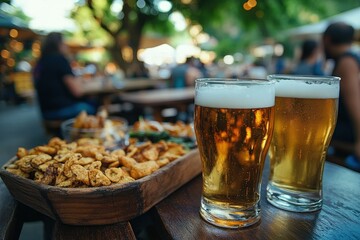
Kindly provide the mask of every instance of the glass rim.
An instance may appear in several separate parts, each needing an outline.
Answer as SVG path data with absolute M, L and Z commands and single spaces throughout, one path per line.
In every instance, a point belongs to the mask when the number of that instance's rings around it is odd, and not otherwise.
M 334 76 L 330 76 L 308 75 L 300 75 L 280 74 L 270 74 L 272 75 L 268 75 L 267 78 L 270 81 L 275 81 L 279 80 L 284 81 L 304 81 L 331 82 L 338 82 L 342 79 L 340 77 Z
M 201 83 L 220 84 L 224 84 L 224 83 L 229 85 L 244 84 L 264 85 L 274 84 L 274 82 L 275 81 L 264 78 L 265 79 L 255 78 L 249 78 L 243 77 L 245 78 L 200 78 L 195 80 L 195 83 Z

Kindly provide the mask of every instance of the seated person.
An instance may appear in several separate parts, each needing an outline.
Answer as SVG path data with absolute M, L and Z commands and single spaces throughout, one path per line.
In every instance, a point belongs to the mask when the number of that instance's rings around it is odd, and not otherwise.
M 314 40 L 308 39 L 310 40 L 305 40 L 302 44 L 302 49 L 300 61 L 296 67 L 294 71 L 294 74 L 299 75 L 324 75 L 324 73 L 322 69 L 322 64 L 319 60 L 320 48 L 318 43 Z
M 77 115 L 83 110 L 90 114 L 96 114 L 96 106 L 85 99 L 82 86 L 80 79 L 76 78 L 73 73 L 70 63 L 65 56 L 67 49 L 64 43 L 61 33 L 52 32 L 47 35 L 42 45 L 41 55 L 34 69 L 33 75 L 41 111 L 44 119 L 51 120 L 63 120 L 75 117 Z
M 353 27 L 345 23 L 337 22 L 329 25 L 323 34 L 323 41 L 325 56 L 329 59 L 333 59 L 335 63 L 332 75 L 341 77 L 340 86 L 340 90 L 339 107 L 337 123 L 333 137 L 333 141 L 339 141 L 347 144 L 353 148 L 352 154 L 345 159 L 345 164 L 355 170 L 360 171 L 360 57 L 356 53 L 352 51 L 352 44 L 354 40 L 355 32 Z

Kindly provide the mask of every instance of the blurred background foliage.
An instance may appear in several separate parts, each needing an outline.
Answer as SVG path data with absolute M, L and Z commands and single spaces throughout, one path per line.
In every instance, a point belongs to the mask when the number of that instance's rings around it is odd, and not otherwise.
M 215 51 L 219 58 L 227 54 L 232 54 L 237 52 L 246 53 L 251 46 L 263 44 L 269 42 L 286 42 L 288 36 L 284 35 L 285 30 L 298 26 L 315 22 L 338 13 L 360 6 L 360 0 L 329 0 L 325 1 L 301 0 L 245 0 L 241 1 L 237 0 L 79 0 L 75 1 L 71 16 L 75 21 L 77 26 L 76 30 L 67 33 L 73 41 L 86 46 L 105 46 L 110 57 L 119 66 L 124 69 L 138 63 L 137 53 L 141 46 L 143 37 L 158 38 L 166 38 L 174 45 L 179 44 L 187 38 L 183 36 L 190 38 L 193 43 L 203 49 Z M 176 29 L 176 20 L 173 16 L 181 16 L 186 24 L 184 28 Z M 15 15 L 25 21 L 30 21 L 19 9 Z M 207 40 L 199 42 L 196 37 L 205 32 Z M 11 0 L 4 1 L 11 4 Z

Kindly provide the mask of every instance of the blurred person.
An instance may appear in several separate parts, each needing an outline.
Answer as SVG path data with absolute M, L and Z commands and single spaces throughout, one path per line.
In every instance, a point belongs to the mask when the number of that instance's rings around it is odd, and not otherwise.
M 274 73 L 277 74 L 284 74 L 286 69 L 286 62 L 284 57 L 282 56 L 275 56 L 274 59 Z
M 322 69 L 322 64 L 320 60 L 319 62 L 320 52 L 320 46 L 318 42 L 314 40 L 310 39 L 303 41 L 301 48 L 301 55 L 300 60 L 296 67 L 295 68 L 293 73 L 297 75 L 324 75 L 324 73 Z
M 264 61 L 261 59 L 257 59 L 249 68 L 247 74 L 248 77 L 252 78 L 265 79 L 268 73 L 266 68 L 265 65 Z
M 190 57 L 186 59 L 185 63 L 181 64 L 178 65 L 173 68 L 171 72 L 171 81 L 170 86 L 174 88 L 183 88 L 189 86 L 194 86 L 195 84 L 195 80 L 198 78 L 202 77 L 202 74 L 199 69 L 198 70 L 194 64 L 194 57 Z
M 67 52 L 67 48 L 63 41 L 63 37 L 61 33 L 56 32 L 52 32 L 47 35 L 42 44 L 41 49 L 41 56 L 37 62 L 33 72 L 33 76 L 38 97 L 39 105 L 44 119 L 51 120 L 60 120 L 72 118 L 84 110 L 89 114 L 96 114 L 96 106 L 90 103 L 83 97 L 84 93 L 80 79 L 75 77 L 69 61 L 66 57 Z
M 203 62 L 199 59 L 196 59 L 195 62 L 194 66 L 201 72 L 202 76 L 202 77 L 206 78 L 209 77 L 209 72 L 207 68 Z
M 345 164 L 360 171 L 360 56 L 351 51 L 351 48 L 355 32 L 353 27 L 343 22 L 337 22 L 329 25 L 323 34 L 323 38 L 324 52 L 327 59 L 333 59 L 334 63 L 334 67 L 332 75 L 341 77 L 340 88 L 339 108 L 337 124 L 333 137 L 333 140 L 337 140 L 348 143 L 353 147 L 353 154 L 346 158 Z
M 145 63 L 142 61 L 136 61 L 129 67 L 128 72 L 128 76 L 131 78 L 148 78 L 149 76 L 149 72 L 147 68 L 145 67 Z

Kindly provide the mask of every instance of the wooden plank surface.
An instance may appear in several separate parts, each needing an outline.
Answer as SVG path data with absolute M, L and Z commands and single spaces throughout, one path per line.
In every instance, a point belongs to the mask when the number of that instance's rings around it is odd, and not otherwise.
M 122 101 L 129 102 L 135 104 L 147 106 L 157 106 L 168 105 L 190 103 L 194 102 L 194 98 L 195 90 L 193 86 L 188 88 L 178 89 L 164 89 L 148 90 L 129 93 L 125 93 L 121 94 Z
M 90 80 L 85 86 L 84 90 L 86 95 L 110 94 L 128 91 L 141 90 L 151 88 L 155 88 L 165 83 L 165 81 L 161 79 L 140 78 L 137 78 L 133 79 L 128 79 L 120 81 L 115 85 L 111 84 L 111 79 L 108 80 L 108 83 L 105 83 L 105 84 L 100 81 L 96 80 L 92 81 Z
M 98 240 L 110 239 L 129 240 L 136 239 L 130 224 L 129 222 L 112 224 L 111 225 L 93 226 L 74 226 L 62 224 L 58 222 L 54 226 L 53 240 L 67 240 L 71 239 L 82 240 L 89 240 L 87 239 Z
M 330 163 L 325 164 L 323 184 L 324 205 L 321 211 L 310 213 L 294 213 L 278 209 L 269 204 L 266 200 L 266 185 L 268 181 L 269 171 L 268 159 L 263 176 L 263 182 L 261 192 L 261 221 L 253 226 L 244 229 L 236 230 L 229 230 L 216 227 L 207 223 L 201 219 L 199 214 L 202 179 L 198 177 L 194 179 L 164 200 L 155 207 L 156 218 L 160 219 L 157 225 L 161 226 L 160 231 L 164 238 L 175 239 L 262 239 L 297 239 L 301 240 L 306 239 L 347 239 L 360 239 L 360 174 L 337 165 Z

